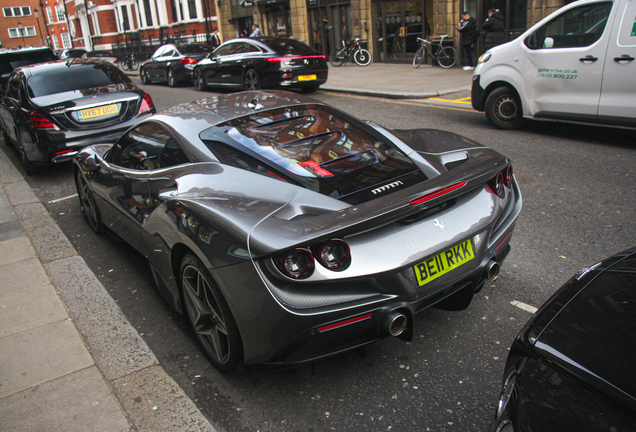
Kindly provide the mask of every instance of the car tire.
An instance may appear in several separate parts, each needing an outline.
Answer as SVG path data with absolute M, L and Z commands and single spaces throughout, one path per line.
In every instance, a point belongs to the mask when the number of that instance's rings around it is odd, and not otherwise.
M 194 85 L 196 90 L 199 91 L 205 91 L 207 88 L 207 81 L 200 69 L 195 69 L 194 72 Z
M 16 132 L 17 140 L 16 147 L 19 153 L 20 159 L 24 169 L 26 175 L 30 176 L 36 173 L 37 169 L 29 159 L 19 134 L 20 133 Z
M 77 168 L 75 175 L 75 182 L 80 204 L 80 209 L 83 213 L 92 231 L 98 234 L 103 234 L 105 231 L 105 225 L 103 224 L 100 212 L 96 204 L 91 190 L 86 179 L 81 171 Z
M 142 84 L 147 85 L 152 83 L 150 77 L 149 78 L 149 73 L 145 70 L 144 70 L 140 72 L 140 76 Z
M 167 74 L 167 80 L 168 86 L 172 87 L 176 87 L 178 86 L 178 82 L 175 76 L 174 77 L 174 72 L 172 69 L 168 69 Z
M 509 87 L 503 86 L 492 91 L 486 100 L 485 107 L 485 112 L 488 120 L 497 128 L 507 130 L 518 129 L 523 125 L 524 121 L 521 100 L 515 91 Z
M 215 367 L 225 373 L 235 372 L 243 361 L 243 347 L 239 331 L 228 305 L 216 283 L 203 263 L 195 256 L 188 254 L 181 261 L 180 282 L 182 297 L 186 315 L 206 355 Z
M 245 74 L 243 81 L 243 90 L 248 91 L 260 90 L 261 86 L 259 77 L 257 72 L 253 69 L 248 69 Z

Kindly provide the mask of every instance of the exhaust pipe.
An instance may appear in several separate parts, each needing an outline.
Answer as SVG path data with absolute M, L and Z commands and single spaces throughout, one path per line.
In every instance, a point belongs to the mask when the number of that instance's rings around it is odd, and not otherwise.
M 498 276 L 500 269 L 500 265 L 498 262 L 490 260 L 486 266 L 486 275 L 489 281 L 495 281 L 498 277 Z
M 381 325 L 381 329 L 383 333 L 387 333 L 392 336 L 396 337 L 402 334 L 406 328 L 408 321 L 405 315 L 395 311 L 393 311 L 386 316 Z

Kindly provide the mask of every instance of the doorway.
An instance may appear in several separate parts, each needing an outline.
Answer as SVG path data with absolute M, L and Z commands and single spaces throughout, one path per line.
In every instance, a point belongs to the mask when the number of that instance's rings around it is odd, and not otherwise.
M 389 2 L 376 4 L 376 52 L 380 55 L 375 57 L 382 62 L 389 62 L 400 63 L 411 62 L 419 47 L 417 37 L 424 38 L 430 34 L 430 27 L 427 19 L 424 1 L 401 2 Z

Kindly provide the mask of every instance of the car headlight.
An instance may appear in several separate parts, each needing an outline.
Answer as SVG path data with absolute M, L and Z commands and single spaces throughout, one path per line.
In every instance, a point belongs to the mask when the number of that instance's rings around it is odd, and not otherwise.
M 479 57 L 478 62 L 479 64 L 487 62 L 491 57 L 492 56 L 491 52 L 488 51 Z

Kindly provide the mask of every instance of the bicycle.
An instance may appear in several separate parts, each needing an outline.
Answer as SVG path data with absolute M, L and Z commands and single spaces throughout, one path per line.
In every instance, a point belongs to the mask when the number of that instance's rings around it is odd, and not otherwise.
M 353 56 L 354 61 L 361 67 L 368 66 L 371 61 L 371 55 L 369 51 L 362 48 L 360 38 L 356 38 L 345 45 L 344 40 L 341 40 L 343 46 L 341 49 L 332 52 L 329 60 L 333 67 L 338 67 L 344 64 Z
M 420 47 L 416 53 L 413 60 L 413 68 L 419 68 L 425 57 L 425 52 L 428 52 L 433 61 L 437 61 L 440 66 L 444 68 L 451 68 L 456 64 L 457 58 L 457 53 L 455 48 L 449 46 L 443 47 L 443 41 L 449 35 L 443 35 L 438 43 L 434 43 L 418 37 L 417 39 L 420 44 Z M 434 47 L 434 53 L 429 47 Z
M 139 66 L 138 62 L 135 57 L 134 53 L 128 53 L 122 60 L 120 64 L 123 70 L 126 71 L 133 70 L 131 71 L 137 70 Z

